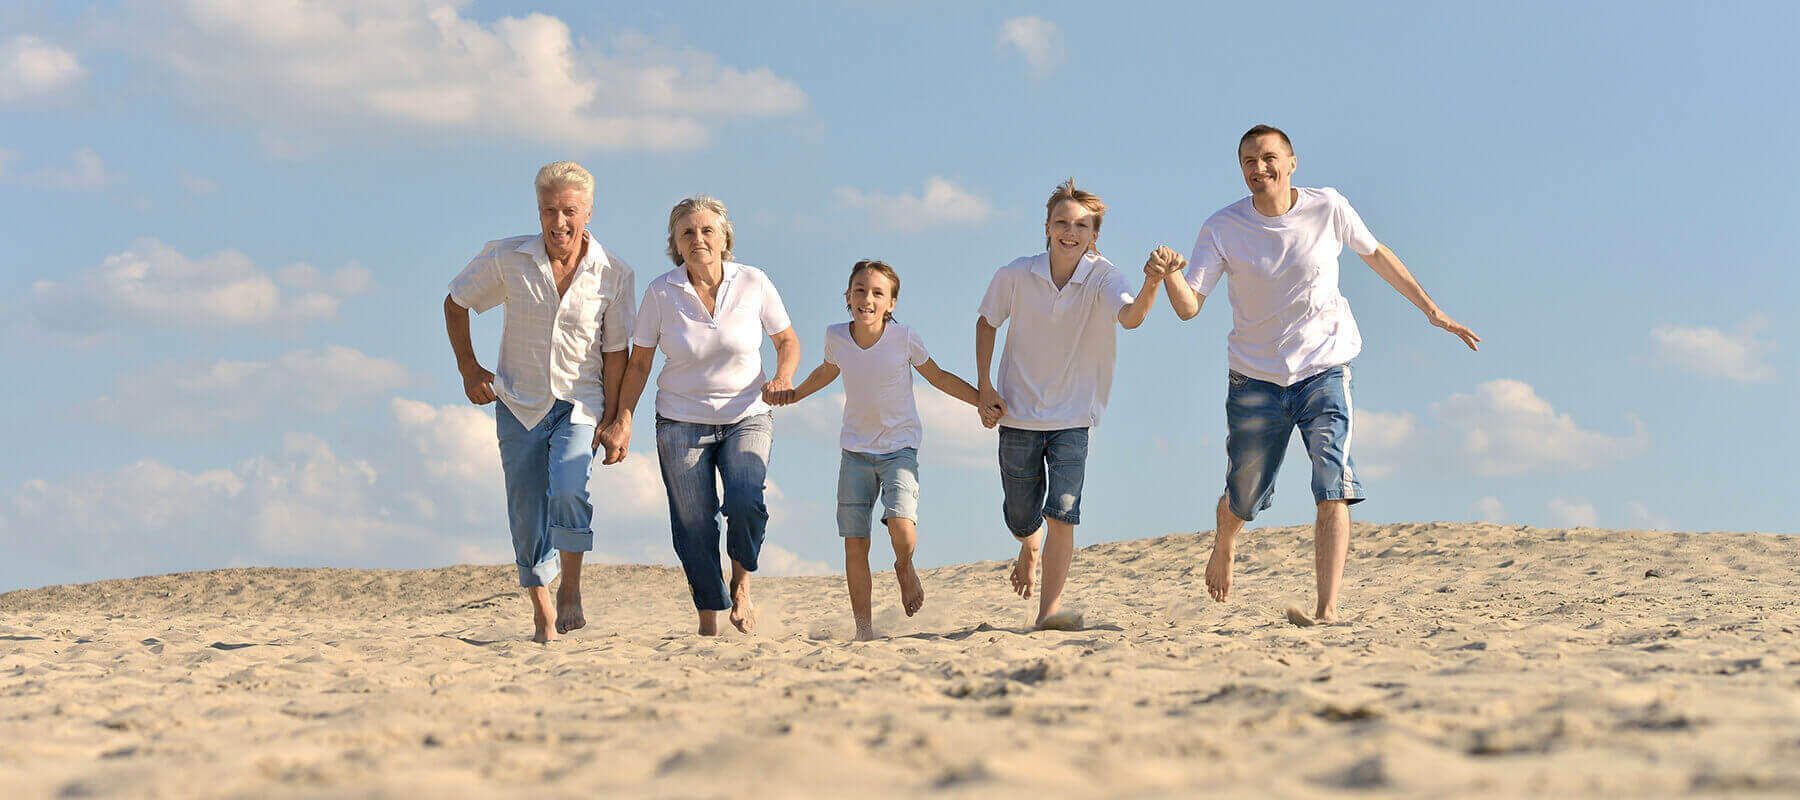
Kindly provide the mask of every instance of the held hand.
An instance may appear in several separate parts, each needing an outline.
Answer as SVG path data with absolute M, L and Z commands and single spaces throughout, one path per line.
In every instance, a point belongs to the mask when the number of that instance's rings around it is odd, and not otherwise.
M 1166 273 L 1168 265 L 1163 253 L 1163 248 L 1158 248 L 1151 253 L 1144 266 L 1144 273 L 1147 280 L 1160 280 Z
M 465 394 L 471 403 L 478 405 L 483 405 L 497 401 L 497 396 L 492 385 L 495 377 L 493 373 L 482 367 L 477 363 L 468 368 L 464 368 L 462 372 Z
M 995 427 L 1006 412 L 1005 403 L 991 386 L 979 390 L 978 409 L 983 426 L 990 429 Z
M 594 446 L 596 450 L 604 449 L 603 465 L 613 465 L 626 459 L 631 435 L 631 428 L 616 421 L 603 427 L 596 433 Z
M 1434 313 L 1427 316 L 1432 325 L 1443 329 L 1457 336 L 1472 351 L 1478 351 L 1477 344 L 1482 341 L 1480 337 L 1467 327 L 1457 322 L 1440 311 Z
M 762 390 L 763 401 L 771 405 L 780 406 L 794 403 L 794 392 L 790 380 L 783 378 L 777 377 L 765 384 Z

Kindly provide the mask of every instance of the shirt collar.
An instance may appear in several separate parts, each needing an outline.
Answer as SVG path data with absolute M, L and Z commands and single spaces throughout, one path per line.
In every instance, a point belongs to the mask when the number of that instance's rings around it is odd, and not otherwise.
M 604 250 L 589 231 L 583 231 L 586 244 L 584 259 L 578 266 L 577 272 L 591 270 L 598 271 L 610 265 Z M 550 261 L 541 232 L 539 235 L 530 237 L 518 246 L 515 251 L 529 256 L 537 263 L 547 269 Z
M 684 263 L 672 270 L 669 276 L 670 282 L 677 287 L 691 290 L 691 283 Z M 741 271 L 742 265 L 730 260 L 723 262 L 721 285 L 731 282 L 736 275 Z
M 1070 283 L 1084 283 L 1097 264 L 1100 257 L 1094 253 L 1090 252 L 1083 255 L 1070 279 Z M 1050 258 L 1047 251 L 1035 257 L 1031 272 L 1054 284 L 1050 269 Z

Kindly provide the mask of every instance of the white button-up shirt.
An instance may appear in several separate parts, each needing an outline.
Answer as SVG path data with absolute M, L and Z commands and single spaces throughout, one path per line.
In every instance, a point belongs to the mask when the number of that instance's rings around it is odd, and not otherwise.
M 449 285 L 451 298 L 479 314 L 504 303 L 505 318 L 494 387 L 497 395 L 524 427 L 535 428 L 558 399 L 573 405 L 572 422 L 596 425 L 604 405 L 601 353 L 627 349 L 633 322 L 634 275 L 631 266 L 586 234 L 586 252 L 565 294 L 560 295 L 541 233 L 491 241 Z
M 781 298 L 765 273 L 754 267 L 726 261 L 711 314 L 704 308 L 682 265 L 650 281 L 643 296 L 632 339 L 633 345 L 660 348 L 666 358 L 657 380 L 656 413 L 672 420 L 715 425 L 730 424 L 770 409 L 761 399 L 761 388 L 767 380 L 761 365 L 762 338 L 792 327 Z
M 1000 425 L 1038 431 L 1097 426 L 1108 399 L 1113 372 L 1119 311 L 1135 300 L 1132 288 L 1120 270 L 1104 257 L 1091 253 L 1085 255 L 1064 287 L 1059 291 L 1052 280 L 1048 253 L 1017 259 L 995 273 L 978 312 L 993 328 L 1011 320 L 999 364 L 996 387 L 1008 410 Z

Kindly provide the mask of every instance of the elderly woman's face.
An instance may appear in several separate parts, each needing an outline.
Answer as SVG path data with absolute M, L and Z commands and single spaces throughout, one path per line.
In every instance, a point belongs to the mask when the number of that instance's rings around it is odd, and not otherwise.
M 540 223 L 547 252 L 553 257 L 562 258 L 569 256 L 579 249 L 583 233 L 591 218 L 591 198 L 586 192 L 570 187 L 554 187 L 548 192 L 540 193 L 539 198 Z
M 725 232 L 718 214 L 703 209 L 694 211 L 681 219 L 676 225 L 675 240 L 685 265 L 711 267 L 719 263 L 726 246 Z

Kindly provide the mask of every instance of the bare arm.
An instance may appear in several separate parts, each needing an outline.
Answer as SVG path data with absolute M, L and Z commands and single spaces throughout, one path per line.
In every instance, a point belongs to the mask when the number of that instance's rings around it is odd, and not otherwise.
M 602 465 L 614 464 L 625 459 L 628 442 L 629 425 L 626 426 L 627 438 L 622 443 L 607 435 L 620 410 L 618 400 L 629 357 L 629 349 L 601 353 L 603 398 L 602 418 L 595 435 L 595 449 L 605 448 Z
M 634 411 L 644 389 L 655 357 L 656 348 L 633 345 L 622 367 L 618 367 L 620 376 L 617 393 L 608 391 L 605 414 L 611 415 L 611 420 L 603 425 L 600 434 L 601 444 L 607 448 L 607 459 L 602 463 L 611 464 L 625 459 L 631 436 Z M 603 381 L 608 380 L 614 362 L 603 361 Z M 608 352 L 603 358 L 614 355 Z
M 1168 292 L 1169 303 L 1179 318 L 1184 321 L 1193 319 L 1200 311 L 1206 299 L 1205 295 L 1198 294 L 1188 283 L 1184 271 L 1176 269 L 1168 272 L 1163 280 Z
M 840 373 L 839 367 L 834 364 L 822 362 L 796 388 L 777 394 L 775 400 L 777 405 L 786 405 L 798 402 L 822 389 L 836 379 Z
M 978 315 L 976 326 L 976 356 L 978 376 L 978 407 L 984 426 L 992 428 L 1005 413 L 1005 405 L 992 384 L 990 376 L 993 351 L 998 329 L 987 322 L 985 318 Z
M 469 310 L 447 295 L 444 302 L 444 312 L 448 337 L 455 356 L 458 369 L 462 376 L 466 397 L 474 404 L 481 405 L 494 402 L 497 398 L 492 386 L 494 374 L 481 366 L 474 352 L 472 342 Z
M 914 368 L 934 387 L 948 395 L 979 408 L 980 402 L 978 389 L 954 374 L 942 369 L 931 358 Z
M 1374 253 L 1360 256 L 1380 277 L 1425 314 L 1430 323 L 1455 335 L 1471 350 L 1478 350 L 1477 344 L 1482 340 L 1472 330 L 1447 316 L 1429 296 L 1395 253 L 1384 245 L 1380 245 Z
M 1164 264 L 1159 251 L 1153 253 L 1146 263 L 1144 281 L 1133 302 L 1122 308 L 1118 315 L 1119 325 L 1128 330 L 1135 329 L 1143 323 L 1155 303 L 1158 286 L 1162 283 Z
M 775 377 L 765 384 L 762 391 L 764 401 L 773 404 L 785 392 L 793 390 L 792 380 L 798 368 L 801 355 L 801 346 L 797 335 L 791 325 L 787 328 L 770 336 L 776 348 L 777 358 L 777 365 Z

